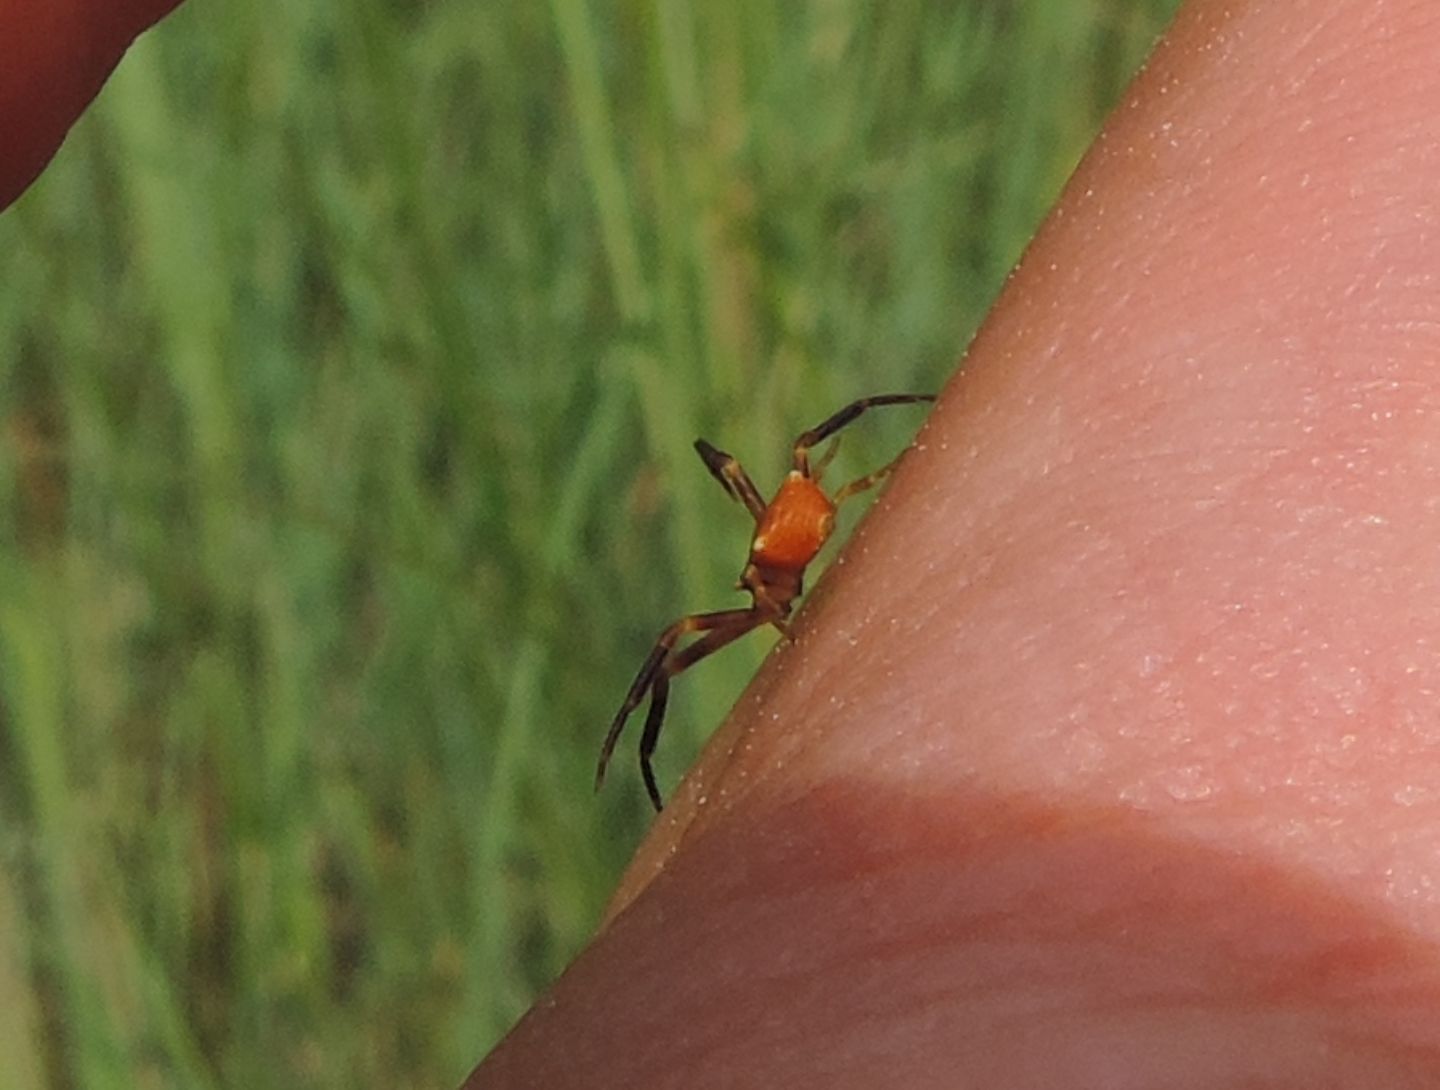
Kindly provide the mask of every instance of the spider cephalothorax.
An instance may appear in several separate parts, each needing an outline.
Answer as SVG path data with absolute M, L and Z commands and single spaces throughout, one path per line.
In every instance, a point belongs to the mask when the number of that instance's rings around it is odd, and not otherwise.
M 788 636 L 787 619 L 803 588 L 803 573 L 833 531 L 837 506 L 850 496 L 870 488 L 893 470 L 899 459 L 846 485 L 831 497 L 821 487 L 820 478 L 833 450 L 814 463 L 809 451 L 874 406 L 933 401 L 933 395 L 893 393 L 856 400 L 795 440 L 794 464 L 772 499 L 767 504 L 737 460 L 700 438 L 694 445 L 707 467 L 732 496 L 746 506 L 756 522 L 747 562 L 737 585 L 753 597 L 749 608 L 688 615 L 674 622 L 661 633 L 630 688 L 606 735 L 597 767 L 596 786 L 601 784 L 615 745 L 628 718 L 649 690 L 651 699 L 640 743 L 640 764 L 647 791 L 657 811 L 663 806 L 651 762 L 666 708 L 670 679 L 701 659 L 756 628 L 770 623 Z M 675 649 L 676 641 L 689 633 L 703 634 L 683 649 Z

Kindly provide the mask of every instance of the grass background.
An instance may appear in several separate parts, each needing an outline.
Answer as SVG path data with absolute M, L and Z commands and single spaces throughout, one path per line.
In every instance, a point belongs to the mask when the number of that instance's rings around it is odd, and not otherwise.
M 273 5 L 194 0 L 135 48 L 43 179 L 0 222 L 0 1088 L 453 1086 L 580 948 L 649 814 L 627 745 L 602 796 L 589 793 L 598 739 L 657 628 L 681 611 L 732 605 L 746 522 L 689 449 L 702 432 L 742 457 L 763 488 L 776 479 L 792 435 L 860 393 L 937 388 L 1083 149 L 1175 6 L 1174 0 L 810 0 L 799 2 L 380 0 Z M 679 686 L 659 761 L 668 788 L 766 650 L 760 637 L 722 655 Z M 889 457 L 918 421 L 899 409 L 854 429 L 840 460 L 857 472 Z

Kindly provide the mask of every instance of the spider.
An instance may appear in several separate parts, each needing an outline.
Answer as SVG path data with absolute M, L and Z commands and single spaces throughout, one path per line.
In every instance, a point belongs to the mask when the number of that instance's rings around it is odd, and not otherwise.
M 888 394 L 862 398 L 851 403 L 794 440 L 792 468 L 768 505 L 738 461 L 701 438 L 693 445 L 711 473 L 734 499 L 742 503 L 756 520 L 748 560 L 736 586 L 753 596 L 749 607 L 686 615 L 664 629 L 636 676 L 604 739 L 596 771 L 596 790 L 602 785 L 609 761 L 627 719 L 649 691 L 651 699 L 638 750 L 644 784 L 657 813 L 663 806 L 651 762 L 665 714 L 671 679 L 704 658 L 758 627 L 769 624 L 791 639 L 787 621 L 796 599 L 801 595 L 804 571 L 833 532 L 836 507 L 849 497 L 873 487 L 893 470 L 904 453 L 883 467 L 842 487 L 831 499 L 820 487 L 821 475 L 835 453 L 838 442 L 813 464 L 809 452 L 872 407 L 934 401 L 934 394 Z M 690 633 L 704 633 L 683 649 L 675 649 L 676 641 Z

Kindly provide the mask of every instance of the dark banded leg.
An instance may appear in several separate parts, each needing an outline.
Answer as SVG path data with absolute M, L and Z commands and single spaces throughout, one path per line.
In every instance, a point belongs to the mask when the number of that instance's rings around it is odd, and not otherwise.
M 821 480 L 826 469 L 837 455 L 842 437 L 837 435 L 821 457 L 811 462 L 810 469 L 811 478 L 817 482 Z
M 712 474 L 732 497 L 743 503 L 758 522 L 762 516 L 766 506 L 758 490 L 737 460 L 729 454 L 716 448 L 704 439 L 697 439 L 693 445 Z
M 686 616 L 673 623 L 662 632 L 634 680 L 606 735 L 597 766 L 596 790 L 601 786 L 615 746 L 629 716 L 656 682 L 676 641 L 690 632 L 717 630 L 734 631 L 733 639 L 768 621 L 773 613 L 752 607 Z M 657 717 L 652 699 L 651 716 L 656 718 L 658 731 L 658 718 L 664 714 L 663 700 Z M 699 647 L 703 640 L 693 645 Z
M 889 395 L 878 395 L 860 399 L 846 406 L 815 427 L 803 433 L 796 440 L 794 446 L 794 467 L 807 477 L 811 476 L 809 450 L 852 422 L 870 408 L 891 405 L 934 401 L 934 394 L 893 394 Z
M 888 464 L 844 486 L 836 492 L 833 498 L 833 502 L 837 507 L 849 497 L 872 488 L 891 474 L 908 452 L 908 448 Z
M 672 655 L 657 672 L 651 688 L 651 702 L 639 745 L 639 758 L 642 775 L 648 794 L 657 812 L 662 810 L 663 804 L 653 771 L 652 760 L 665 712 L 670 680 L 697 662 L 732 642 L 765 622 L 765 616 L 761 610 L 746 611 L 753 616 L 746 623 L 712 629 L 685 649 Z
M 639 760 L 642 777 L 647 793 L 657 813 L 663 810 L 663 802 L 654 774 L 652 759 L 667 706 L 669 689 L 669 673 L 662 669 L 654 678 L 651 688 L 651 699 L 640 741 Z

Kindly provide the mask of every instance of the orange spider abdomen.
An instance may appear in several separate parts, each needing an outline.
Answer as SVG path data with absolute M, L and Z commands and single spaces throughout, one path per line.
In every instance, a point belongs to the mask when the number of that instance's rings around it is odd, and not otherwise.
M 833 530 L 835 507 L 816 482 L 797 472 L 791 471 L 766 509 L 752 541 L 751 561 L 760 566 L 797 572 L 803 570 L 819 551 Z

